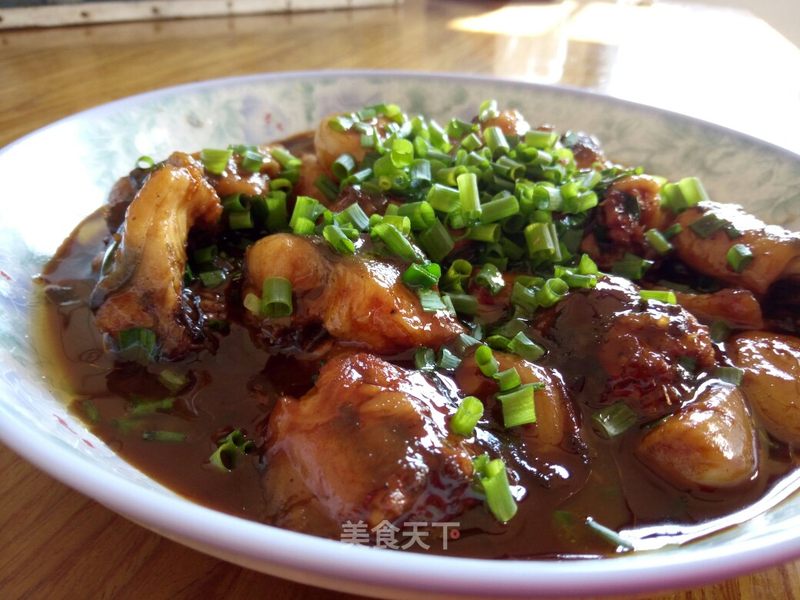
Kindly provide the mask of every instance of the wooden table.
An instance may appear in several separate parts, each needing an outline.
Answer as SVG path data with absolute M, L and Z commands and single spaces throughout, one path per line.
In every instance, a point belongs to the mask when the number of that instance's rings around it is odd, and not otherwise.
M 409 0 L 401 7 L 353 11 L 126 24 L 0 33 L 0 146 L 58 118 L 100 103 L 159 87 L 216 77 L 267 71 L 336 68 L 396 68 L 423 71 L 467 71 L 589 88 L 707 118 L 800 151 L 799 100 L 800 51 L 764 23 L 744 13 L 656 4 L 577 2 L 522 4 Z M 166 540 L 131 523 L 37 471 L 6 448 L 0 447 L 0 591 L 2 598 L 177 597 L 211 597 L 332 598 L 344 596 L 272 578 L 203 555 Z M 800 588 L 799 561 L 710 586 L 665 594 L 657 598 L 795 598 Z M 781 65 L 778 75 L 763 66 Z

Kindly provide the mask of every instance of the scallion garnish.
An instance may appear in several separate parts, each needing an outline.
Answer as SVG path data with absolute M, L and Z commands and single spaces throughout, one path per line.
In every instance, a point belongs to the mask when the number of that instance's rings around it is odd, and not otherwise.
M 459 435 L 466 437 L 471 436 L 477 423 L 483 415 L 484 411 L 483 403 L 477 398 L 473 396 L 466 396 L 459 404 L 457 410 L 450 420 L 450 427 L 453 432 Z
M 467 224 L 477 222 L 481 217 L 482 211 L 478 186 L 477 176 L 472 172 L 459 174 L 456 178 L 459 193 L 461 213 Z
M 452 251 L 455 246 L 455 242 L 446 227 L 437 218 L 432 226 L 426 230 L 419 233 L 415 236 L 418 242 L 430 259 L 436 262 L 440 262 Z
M 716 343 L 722 343 L 730 336 L 732 329 L 724 320 L 714 320 L 710 327 L 710 338 Z
M 244 433 L 237 429 L 218 441 L 218 446 L 214 453 L 209 457 L 210 464 L 222 471 L 231 471 L 235 468 L 238 458 L 252 452 L 255 448 L 255 443 L 247 438 Z
M 172 409 L 174 405 L 174 398 L 166 398 L 159 400 L 138 402 L 130 409 L 129 414 L 132 416 L 138 416 L 149 415 L 161 411 L 168 411 Z
M 487 505 L 491 513 L 502 523 L 506 523 L 517 513 L 517 505 L 511 490 L 504 462 L 500 459 L 489 460 L 484 454 L 473 461 L 478 486 L 485 495 Z
M 641 299 L 646 301 L 653 300 L 669 304 L 676 304 L 677 300 L 674 292 L 670 290 L 640 290 L 639 295 Z
M 414 362 L 416 370 L 427 371 L 433 371 L 436 366 L 436 357 L 433 349 L 426 347 L 421 347 L 416 349 L 414 356 Z
M 592 425 L 596 433 L 602 437 L 608 439 L 615 437 L 625 432 L 637 422 L 637 415 L 625 402 L 618 402 L 597 411 L 591 417 Z
M 187 439 L 187 435 L 185 433 L 161 430 L 150 430 L 142 432 L 142 439 L 146 441 L 150 441 L 170 443 L 178 443 L 183 442 Z
M 672 245 L 661 232 L 656 229 L 651 229 L 645 232 L 645 238 L 650 246 L 660 254 L 664 255 L 668 253 L 673 249 Z
M 437 362 L 437 367 L 442 370 L 449 371 L 455 370 L 460 365 L 463 360 L 446 348 L 442 348 L 439 354 L 439 358 Z
M 188 384 L 189 379 L 186 375 L 178 373 L 171 369 L 167 368 L 158 373 L 158 381 L 167 389 L 172 393 L 176 393 L 183 389 Z
M 617 548 L 621 548 L 624 550 L 633 550 L 634 548 L 633 544 L 621 536 L 615 531 L 598 523 L 591 517 L 587 517 L 585 521 L 586 527 L 610 544 Z
M 434 312 L 447 310 L 448 306 L 443 301 L 439 293 L 430 289 L 418 289 L 417 293 L 419 297 L 421 306 L 424 312 Z
M 206 171 L 214 175 L 220 175 L 225 172 L 229 161 L 233 154 L 233 151 L 229 149 L 203 149 L 200 155 L 201 161 Z
M 155 359 L 157 352 L 157 338 L 155 332 L 151 329 L 140 327 L 136 327 L 120 331 L 118 335 L 118 355 L 124 360 L 135 362 L 146 363 Z
M 475 352 L 475 360 L 478 367 L 483 374 L 488 377 L 491 377 L 497 373 L 499 369 L 499 362 L 496 360 L 490 347 L 486 345 L 480 345 Z
M 752 250 L 747 246 L 743 244 L 734 244 L 728 251 L 726 255 L 727 263 L 735 272 L 740 273 L 751 263 L 754 257 Z
M 521 385 L 521 379 L 519 373 L 516 368 L 512 367 L 504 371 L 499 371 L 492 376 L 497 381 L 500 392 L 507 392 L 513 390 Z
M 715 369 L 712 375 L 715 378 L 733 385 L 738 386 L 741 384 L 744 374 L 744 370 L 740 368 L 727 366 L 722 366 Z
M 653 263 L 653 261 L 647 260 L 630 253 L 625 253 L 623 259 L 615 262 L 612 266 L 612 272 L 617 275 L 621 276 L 634 281 L 641 279 L 649 268 Z
M 290 316 L 293 312 L 292 295 L 292 287 L 291 283 L 288 279 L 281 277 L 267 277 L 263 283 L 259 314 L 264 317 L 271 318 L 278 318 Z
M 689 225 L 690 229 L 698 236 L 705 239 L 709 238 L 718 231 L 725 228 L 727 226 L 728 222 L 720 218 L 715 213 L 707 213 Z
M 214 270 L 200 272 L 198 276 L 200 279 L 204 287 L 213 288 L 220 286 L 226 281 L 226 275 L 224 271 L 220 269 L 216 269 Z
M 520 331 L 509 341 L 508 348 L 509 351 L 520 356 L 526 360 L 535 361 L 542 357 L 546 353 L 545 349 L 540 346 L 528 338 L 524 333 Z
M 497 266 L 491 263 L 486 263 L 481 267 L 479 271 L 475 276 L 474 280 L 475 284 L 488 289 L 492 295 L 497 295 L 505 286 L 505 281 Z
M 441 275 L 441 267 L 436 263 L 419 264 L 415 263 L 408 267 L 402 276 L 403 282 L 410 287 L 415 288 L 419 287 L 424 288 L 430 288 L 437 284 Z
M 448 293 L 443 296 L 448 298 L 457 314 L 472 316 L 478 313 L 479 301 L 475 296 L 468 294 L 452 293 Z
M 527 424 L 531 424 L 536 422 L 536 417 L 534 397 L 534 389 L 532 385 L 527 384 L 509 392 L 498 394 L 497 399 L 501 402 L 504 422 L 504 427 L 509 428 Z

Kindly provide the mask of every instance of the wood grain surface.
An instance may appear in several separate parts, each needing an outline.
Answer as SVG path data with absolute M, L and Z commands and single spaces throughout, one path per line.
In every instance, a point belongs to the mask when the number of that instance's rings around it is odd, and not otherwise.
M 334 68 L 395 68 L 422 71 L 451 71 L 493 74 L 616 92 L 621 77 L 629 77 L 614 47 L 576 35 L 556 44 L 552 32 L 531 25 L 532 33 L 499 33 L 491 18 L 480 19 L 504 8 L 502 3 L 409 0 L 400 7 L 351 11 L 120 24 L 47 30 L 0 32 L 0 146 L 57 119 L 104 102 L 156 88 L 210 78 L 258 72 Z M 0 598 L 215 598 L 332 599 L 346 596 L 258 574 L 195 552 L 137 526 L 40 472 L 0 445 Z M 800 598 L 800 560 L 698 589 L 674 591 L 640 598 L 708 600 Z M 559 2 L 539 5 L 558 28 Z M 761 56 L 760 64 L 775 64 L 778 56 Z M 572 14 L 586 2 L 565 2 Z M 705 43 L 713 45 L 716 31 L 709 31 Z M 787 121 L 797 121 L 796 114 L 777 115 Z M 719 31 L 725 30 L 725 13 L 720 13 Z M 691 71 L 693 62 L 689 56 L 681 68 Z

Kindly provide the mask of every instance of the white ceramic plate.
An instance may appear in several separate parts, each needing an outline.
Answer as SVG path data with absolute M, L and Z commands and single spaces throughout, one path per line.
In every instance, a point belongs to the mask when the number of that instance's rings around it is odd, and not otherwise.
M 0 217 L 0 438 L 24 457 L 58 479 L 146 527 L 202 551 L 256 570 L 320 586 L 385 597 L 507 597 L 626 593 L 694 585 L 739 574 L 800 556 L 800 497 L 795 496 L 759 517 L 689 546 L 604 560 L 548 561 L 489 561 L 430 556 L 353 546 L 269 527 L 209 510 L 181 498 L 122 461 L 67 412 L 29 336 L 32 278 L 80 219 L 100 205 L 114 180 L 129 170 L 139 155 L 166 156 L 170 151 L 269 141 L 312 128 L 323 115 L 382 101 L 396 102 L 410 112 L 421 112 L 445 119 L 453 115 L 468 117 L 487 97 L 518 108 L 533 122 L 586 131 L 599 135 L 609 156 L 622 163 L 643 165 L 648 171 L 672 178 L 699 174 L 714 199 L 742 203 L 769 221 L 800 229 L 800 157 L 745 136 L 682 116 L 579 91 L 483 78 L 382 72 L 320 72 L 272 74 L 194 84 L 137 96 L 77 114 L 19 140 L 0 152 L 0 178 L 4 189 Z

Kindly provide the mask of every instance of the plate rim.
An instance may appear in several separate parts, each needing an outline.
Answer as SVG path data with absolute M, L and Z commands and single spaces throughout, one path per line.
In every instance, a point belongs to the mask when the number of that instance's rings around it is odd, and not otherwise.
M 352 591 L 369 587 L 369 593 L 406 592 L 498 597 L 624 593 L 652 591 L 703 584 L 752 571 L 800 556 L 800 531 L 793 534 L 790 528 L 759 538 L 736 542 L 735 547 L 697 548 L 689 552 L 665 550 L 600 559 L 542 560 L 489 560 L 400 552 L 390 555 L 379 549 L 365 548 L 261 524 L 207 508 L 171 492 L 166 494 L 139 486 L 77 455 L 63 454 L 55 442 L 46 437 L 33 448 L 23 434 L 33 430 L 13 413 L 9 419 L 0 419 L 0 440 L 21 456 L 52 477 L 143 526 L 228 561 L 303 583 L 305 573 L 321 579 L 324 586 Z M 519 89 L 555 91 L 624 107 L 628 106 L 720 131 L 748 143 L 771 149 L 800 164 L 800 153 L 730 128 L 687 115 L 585 89 L 529 82 L 517 79 L 449 72 L 435 73 L 398 70 L 321 70 L 262 73 L 218 78 L 165 87 L 113 100 L 69 115 L 19 137 L 0 150 L 0 168 L 6 154 L 29 139 L 74 120 L 101 117 L 108 112 L 161 97 L 230 85 L 303 79 L 348 78 L 409 79 L 508 85 Z

